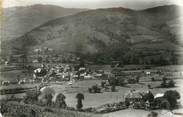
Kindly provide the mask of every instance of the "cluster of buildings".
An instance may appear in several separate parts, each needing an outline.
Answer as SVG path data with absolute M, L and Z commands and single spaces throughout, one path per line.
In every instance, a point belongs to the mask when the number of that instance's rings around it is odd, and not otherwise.
M 55 65 L 43 65 L 34 70 L 33 78 L 36 79 L 43 81 L 41 82 L 56 81 L 64 81 L 62 80 L 74 82 L 74 80 L 78 80 L 89 79 L 101 78 L 104 77 L 105 74 L 104 71 L 93 71 L 90 69 L 86 67 L 78 65 L 59 64 Z

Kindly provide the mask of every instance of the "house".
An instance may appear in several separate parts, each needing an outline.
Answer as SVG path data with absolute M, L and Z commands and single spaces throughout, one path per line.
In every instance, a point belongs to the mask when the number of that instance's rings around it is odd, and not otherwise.
M 34 63 L 38 63 L 40 62 L 36 59 L 35 59 L 31 62 Z
M 129 105 L 133 104 L 137 102 L 140 102 L 142 99 L 143 98 L 140 92 L 139 91 L 131 90 L 125 95 L 125 102 L 129 104 Z
M 37 49 L 32 50 L 37 53 L 39 53 L 43 50 L 41 48 L 37 48 Z

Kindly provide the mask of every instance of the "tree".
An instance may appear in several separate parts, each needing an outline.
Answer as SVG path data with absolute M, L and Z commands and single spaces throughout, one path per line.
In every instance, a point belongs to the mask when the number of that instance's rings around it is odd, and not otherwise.
M 137 76 L 136 78 L 136 82 L 139 83 L 140 77 L 141 76 Z
M 43 59 L 40 55 L 37 59 L 40 64 L 43 60 Z
M 180 94 L 175 90 L 169 90 L 164 93 L 164 97 L 169 101 L 171 109 L 172 109 L 176 108 L 177 104 L 177 99 L 180 99 Z
M 85 61 L 82 59 L 80 59 L 79 68 L 84 67 L 85 67 Z
M 154 101 L 154 96 L 151 91 L 147 91 L 149 92 L 143 95 L 144 102 L 145 101 L 149 101 L 150 103 Z
M 98 87 L 97 83 L 96 85 L 93 85 L 92 88 L 93 92 L 96 93 L 100 93 L 101 91 L 102 90 Z
M 53 88 L 45 86 L 46 87 L 42 87 L 40 90 L 41 94 L 42 97 L 40 101 L 42 101 L 44 105 L 49 106 L 53 105 L 52 104 L 52 99 L 55 94 L 55 90 Z
M 92 88 L 88 88 L 89 93 L 92 93 Z
M 82 101 L 83 99 L 84 101 L 84 94 L 80 93 L 79 92 L 76 96 L 77 100 L 77 103 L 76 108 L 79 110 L 81 110 L 83 106 Z
M 53 97 L 51 93 L 47 94 L 45 96 L 46 103 L 45 101 L 46 106 L 51 106 L 52 104 L 52 99 Z
M 114 92 L 116 91 L 116 86 L 114 85 L 111 86 L 111 91 Z
M 111 86 L 114 85 L 118 85 L 118 81 L 117 78 L 111 77 L 113 78 L 108 79 L 108 81 Z
M 151 85 L 150 84 L 146 85 L 148 86 L 148 89 L 152 89 Z
M 118 85 L 121 86 L 125 86 L 125 80 L 122 78 L 118 78 Z
M 168 87 L 175 87 L 175 82 L 171 79 L 168 83 Z
M 101 83 L 101 87 L 104 88 L 106 83 L 107 82 L 103 81 Z
M 152 76 L 151 81 L 155 81 L 155 78 L 153 77 Z
M 164 77 L 162 79 L 161 87 L 166 87 L 167 85 L 167 79 L 168 78 Z
M 56 107 L 61 108 L 66 108 L 67 106 L 65 100 L 66 96 L 65 98 L 65 95 L 64 95 L 61 93 L 57 95 L 55 103 L 56 105 Z

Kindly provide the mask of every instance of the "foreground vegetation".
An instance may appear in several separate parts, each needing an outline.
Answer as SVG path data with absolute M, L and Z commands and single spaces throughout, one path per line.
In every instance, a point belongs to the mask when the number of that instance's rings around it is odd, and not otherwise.
M 1 110 L 4 116 L 7 117 L 7 116 L 10 117 L 95 117 L 94 114 L 90 114 L 74 111 L 62 109 L 54 108 L 45 107 L 41 107 L 36 105 L 22 104 L 15 102 L 1 102 L 1 108 L 2 106 Z

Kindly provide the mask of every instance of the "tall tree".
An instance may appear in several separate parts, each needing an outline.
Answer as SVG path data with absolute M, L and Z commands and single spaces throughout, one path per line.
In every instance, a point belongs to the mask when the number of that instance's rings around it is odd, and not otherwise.
M 65 100 L 66 99 L 65 95 L 64 95 L 61 93 L 57 95 L 55 103 L 56 105 L 56 107 L 61 108 L 66 108 L 67 106 Z
M 80 93 L 79 92 L 76 96 L 77 100 L 77 103 L 76 108 L 79 110 L 81 110 L 83 106 L 82 101 L 83 99 L 84 101 L 84 94 Z

